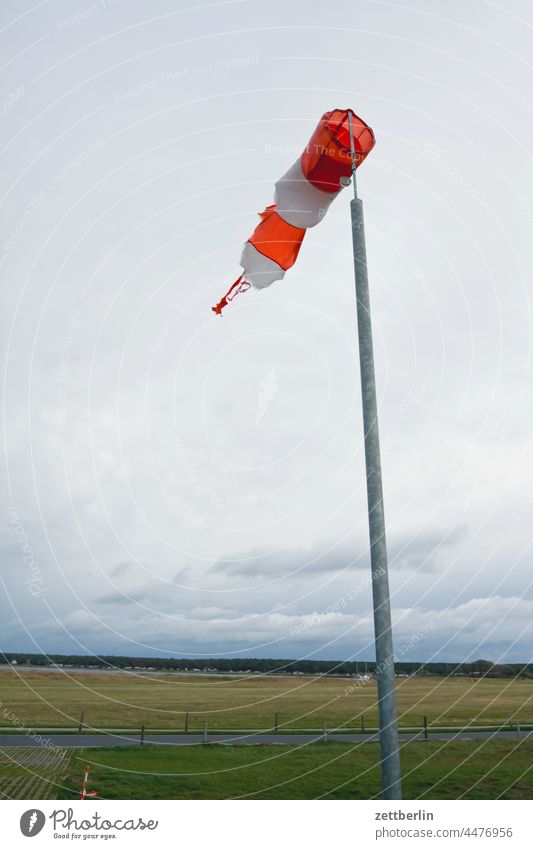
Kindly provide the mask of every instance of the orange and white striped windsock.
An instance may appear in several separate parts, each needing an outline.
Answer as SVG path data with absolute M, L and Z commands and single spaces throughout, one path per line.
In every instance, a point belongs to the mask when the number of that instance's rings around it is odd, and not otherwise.
M 361 164 L 373 147 L 376 140 L 372 129 L 351 110 L 336 109 L 323 115 L 308 144 L 299 158 L 275 184 L 274 203 L 260 214 L 260 222 L 244 246 L 240 263 L 244 271 L 216 306 L 211 309 L 220 316 L 223 308 L 239 293 L 253 287 L 262 289 L 281 279 L 296 260 L 307 229 L 316 226 L 323 218 L 331 204 L 349 180 L 352 170 L 349 118 L 351 112 L 356 166 Z

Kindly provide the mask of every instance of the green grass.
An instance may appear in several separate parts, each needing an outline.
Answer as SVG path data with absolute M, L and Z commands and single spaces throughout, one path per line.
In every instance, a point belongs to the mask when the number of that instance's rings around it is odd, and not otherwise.
M 70 766 L 72 753 L 65 750 L 42 747 L 29 747 L 19 748 L 12 748 L 0 749 L 0 799 L 54 799 L 58 790 L 62 785 L 65 774 Z
M 358 726 L 363 713 L 367 727 L 377 726 L 376 686 L 374 681 L 359 686 L 347 679 L 318 679 L 302 677 L 250 679 L 194 678 L 176 675 L 157 677 L 138 674 L 133 676 L 48 672 L 26 670 L 0 671 L 0 725 L 15 730 L 17 726 L 77 726 L 81 710 L 85 710 L 85 721 L 88 725 L 139 728 L 142 723 L 148 727 L 183 731 L 185 711 L 189 710 L 189 730 L 201 730 L 206 719 L 210 730 L 246 728 L 265 729 L 272 728 L 276 711 L 280 716 L 281 730 L 304 728 L 320 728 L 325 720 L 329 728 L 345 725 Z M 420 678 L 416 679 L 397 679 L 397 690 L 400 725 L 420 725 L 425 713 L 430 723 L 461 726 L 471 724 L 505 724 L 511 716 L 525 724 L 533 722 L 533 680 L 513 679 Z
M 331 742 L 300 746 L 270 746 L 230 747 L 213 744 L 204 746 L 178 747 L 153 746 L 79 750 L 73 754 L 63 788 L 57 795 L 58 800 L 74 798 L 79 792 L 84 764 L 91 764 L 90 789 L 96 789 L 102 799 L 228 799 L 244 797 L 258 799 L 367 799 L 380 796 L 379 747 L 371 743 L 356 746 Z M 410 743 L 402 747 L 402 761 L 404 797 L 410 799 L 491 799 L 499 797 L 511 799 L 533 799 L 533 743 L 529 741 L 494 741 L 479 741 Z

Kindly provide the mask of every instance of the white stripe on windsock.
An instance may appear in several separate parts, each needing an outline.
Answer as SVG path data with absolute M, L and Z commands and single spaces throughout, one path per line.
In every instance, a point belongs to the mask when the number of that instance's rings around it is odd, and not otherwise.
M 294 226 L 307 229 L 316 226 L 324 217 L 333 201 L 337 197 L 341 190 L 335 193 L 326 192 L 316 188 L 307 180 L 302 171 L 300 157 L 291 167 L 275 184 L 275 197 L 276 211 L 285 221 Z
M 240 263 L 244 270 L 244 278 L 254 286 L 254 288 L 260 289 L 268 287 L 275 281 L 283 279 L 285 272 L 276 262 L 260 253 L 250 242 L 246 242 L 243 248 Z

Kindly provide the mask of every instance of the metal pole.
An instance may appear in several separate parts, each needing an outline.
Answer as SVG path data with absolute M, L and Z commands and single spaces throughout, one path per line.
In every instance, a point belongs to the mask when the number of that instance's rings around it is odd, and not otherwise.
M 349 112 L 349 120 L 354 198 L 351 202 L 351 215 L 357 311 L 358 334 L 363 416 L 369 527 L 376 654 L 376 667 L 379 715 L 383 799 L 401 799 L 401 780 L 393 650 L 382 482 L 373 348 L 364 225 L 362 201 L 357 197 L 355 148 L 353 138 L 352 115 Z

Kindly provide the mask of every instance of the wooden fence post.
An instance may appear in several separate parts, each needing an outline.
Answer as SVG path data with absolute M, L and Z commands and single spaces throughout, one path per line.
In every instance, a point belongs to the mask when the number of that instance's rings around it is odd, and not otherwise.
M 81 732 L 83 727 L 84 717 L 84 710 L 82 710 L 80 716 L 78 731 L 79 732 Z
M 208 741 L 208 723 L 206 720 L 204 726 L 203 739 L 203 743 L 207 743 Z
M 427 717 L 425 714 L 423 718 L 424 722 L 424 739 L 427 740 L 428 740 L 428 726 Z
M 276 733 L 277 732 L 279 732 L 279 712 L 276 712 L 275 715 L 275 721 L 274 725 Z
M 143 723 L 141 726 L 140 745 L 144 745 L 144 744 L 145 727 Z
M 364 720 L 364 716 L 362 713 L 361 718 L 361 733 L 365 733 L 365 725 Z
M 189 713 L 187 710 L 185 714 L 185 718 L 184 729 L 185 733 L 188 733 L 189 727 Z

